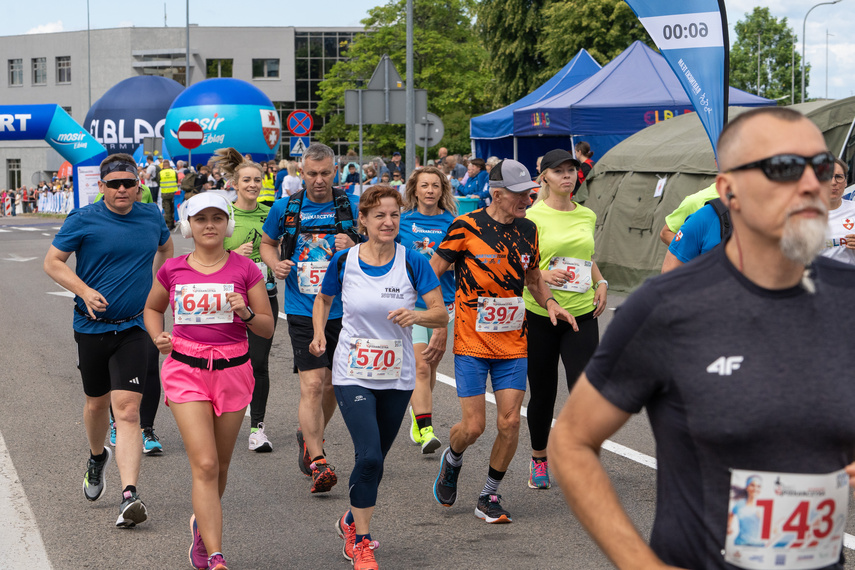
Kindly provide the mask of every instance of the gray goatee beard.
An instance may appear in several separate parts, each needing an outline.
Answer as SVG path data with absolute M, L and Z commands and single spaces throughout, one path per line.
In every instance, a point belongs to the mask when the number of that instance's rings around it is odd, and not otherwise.
M 792 217 L 788 217 L 781 240 L 780 247 L 784 256 L 794 262 L 807 267 L 824 247 L 827 224 L 827 208 L 817 199 L 800 205 L 792 210 L 791 213 L 808 207 L 816 208 L 823 214 L 821 217 L 797 220 Z M 802 278 L 801 283 L 804 289 L 811 293 L 815 292 L 815 286 L 810 276 L 810 272 L 806 269 Z

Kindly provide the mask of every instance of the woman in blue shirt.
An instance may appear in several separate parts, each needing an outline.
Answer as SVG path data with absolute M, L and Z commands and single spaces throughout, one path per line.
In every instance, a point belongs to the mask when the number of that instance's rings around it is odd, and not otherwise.
M 488 182 L 489 178 L 489 174 L 486 170 L 486 164 L 484 160 L 480 158 L 476 158 L 469 161 L 468 169 L 468 179 L 465 184 L 458 189 L 458 195 L 479 199 L 479 208 L 486 207 L 490 196 Z
M 404 210 L 402 214 L 398 241 L 409 250 L 415 250 L 430 260 L 436 248 L 442 241 L 457 212 L 457 206 L 448 178 L 437 167 L 425 166 L 408 179 L 404 193 Z M 444 354 L 448 328 L 428 329 L 417 325 L 412 328 L 416 367 L 416 385 L 412 396 L 410 409 L 412 421 L 410 436 L 412 441 L 421 446 L 422 454 L 433 453 L 441 446 L 441 442 L 434 434 L 432 424 L 432 391 L 436 383 L 436 375 L 438 364 Z M 454 271 L 448 271 L 440 279 L 445 306 L 454 308 Z M 416 311 L 426 310 L 424 300 L 419 296 L 416 305 Z

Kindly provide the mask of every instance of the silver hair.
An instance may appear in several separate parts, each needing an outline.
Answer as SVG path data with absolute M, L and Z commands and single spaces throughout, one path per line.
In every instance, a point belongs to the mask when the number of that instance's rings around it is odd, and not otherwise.
M 335 154 L 329 146 L 321 143 L 311 143 L 304 153 L 302 157 L 304 161 L 307 159 L 314 161 L 321 161 L 329 159 L 335 164 Z

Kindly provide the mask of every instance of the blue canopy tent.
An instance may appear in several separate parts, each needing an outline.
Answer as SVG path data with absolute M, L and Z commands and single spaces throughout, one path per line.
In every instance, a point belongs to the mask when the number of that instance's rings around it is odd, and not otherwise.
M 533 104 L 569 89 L 600 70 L 601 66 L 590 56 L 586 50 L 582 49 L 554 76 L 536 90 L 510 105 L 470 120 L 470 136 L 473 143 L 475 156 L 486 158 L 493 155 L 503 158 L 515 157 L 513 133 L 513 113 L 515 109 Z M 536 158 L 552 148 L 551 146 L 541 149 L 535 142 L 517 150 L 526 156 L 533 155 L 530 162 L 533 164 Z
M 542 143 L 544 139 L 551 142 L 550 149 L 561 146 L 568 149 L 581 140 L 589 142 L 596 158 L 602 156 L 616 144 L 646 127 L 677 115 L 695 111 L 680 82 L 663 57 L 640 41 L 636 41 L 597 73 L 570 89 L 530 105 L 517 108 L 513 113 L 513 135 L 518 138 L 519 148 Z M 734 106 L 755 107 L 776 105 L 775 101 L 753 95 L 731 87 L 729 93 L 729 104 Z

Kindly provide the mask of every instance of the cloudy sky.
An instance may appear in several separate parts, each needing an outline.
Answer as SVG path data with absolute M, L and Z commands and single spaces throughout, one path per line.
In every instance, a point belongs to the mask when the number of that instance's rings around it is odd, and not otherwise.
M 259 0 L 238 4 L 231 0 L 190 0 L 190 21 L 203 26 L 233 25 L 240 26 L 267 25 L 294 26 L 357 26 L 368 10 L 383 0 L 323 0 L 323 20 L 318 19 L 317 3 L 292 0 L 287 1 Z M 826 97 L 826 60 L 828 67 L 828 98 L 841 98 L 855 95 L 855 46 L 845 22 L 855 22 L 855 0 L 843 0 L 837 4 L 818 7 L 811 13 L 807 23 L 806 59 L 813 67 L 808 97 Z M 47 32 L 86 30 L 86 0 L 36 0 L 35 5 L 24 2 L 6 3 L 0 23 L 0 36 Z M 90 21 L 92 28 L 108 28 L 128 26 L 153 27 L 164 25 L 164 11 L 167 26 L 183 26 L 185 22 L 186 0 L 169 0 L 143 3 L 108 0 L 89 0 L 91 12 Z M 801 40 L 803 20 L 808 8 L 818 2 L 799 0 L 725 0 L 733 39 L 733 25 L 756 6 L 769 7 L 774 16 L 786 18 Z M 826 34 L 828 32 L 828 55 L 826 59 Z

